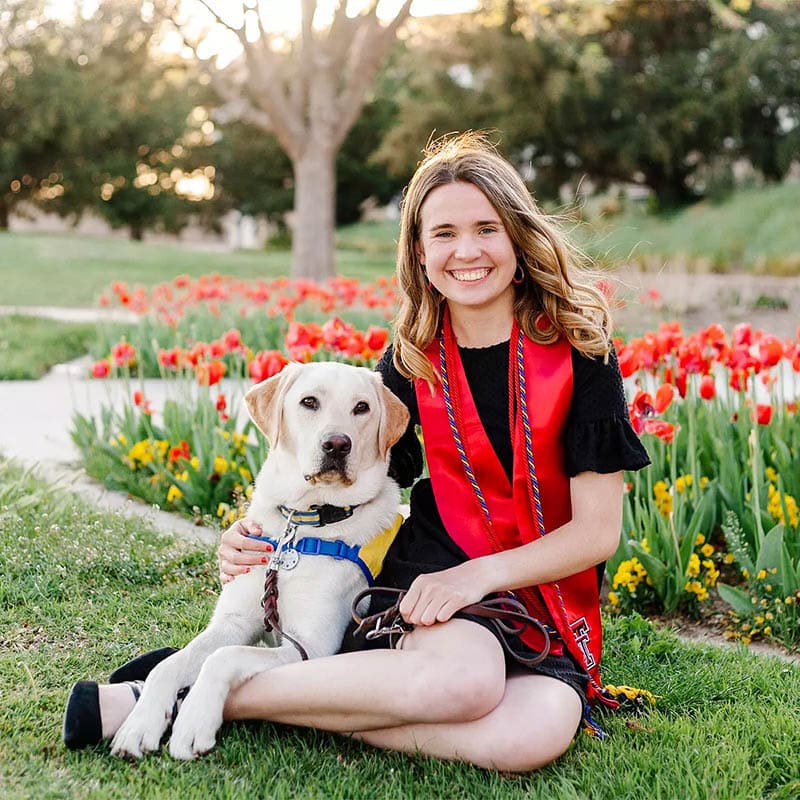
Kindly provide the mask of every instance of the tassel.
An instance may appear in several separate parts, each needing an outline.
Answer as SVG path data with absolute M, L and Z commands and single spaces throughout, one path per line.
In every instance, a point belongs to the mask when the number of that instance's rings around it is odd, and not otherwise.
M 644 689 L 622 685 L 618 686 L 608 684 L 603 687 L 603 692 L 608 696 L 622 703 L 627 706 L 633 706 L 639 708 L 646 705 L 655 706 L 657 697 L 650 692 Z
M 602 741 L 608 738 L 608 734 L 603 729 L 592 717 L 589 704 L 586 704 L 584 710 L 582 721 L 584 732 L 596 739 Z

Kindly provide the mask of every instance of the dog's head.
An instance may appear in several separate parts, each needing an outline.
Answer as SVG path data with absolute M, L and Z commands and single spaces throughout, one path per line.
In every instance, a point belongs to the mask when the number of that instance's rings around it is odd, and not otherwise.
M 245 396 L 250 416 L 270 442 L 270 456 L 279 458 L 283 469 L 297 469 L 307 485 L 325 485 L 347 487 L 376 473 L 385 477 L 390 447 L 405 433 L 409 418 L 408 408 L 383 384 L 379 374 L 364 368 L 333 362 L 317 362 L 306 364 L 289 364 L 277 375 L 251 388 Z

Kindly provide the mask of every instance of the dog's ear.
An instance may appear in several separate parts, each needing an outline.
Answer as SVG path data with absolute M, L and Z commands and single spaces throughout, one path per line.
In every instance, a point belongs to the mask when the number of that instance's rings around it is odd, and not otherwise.
M 280 372 L 270 378 L 255 385 L 245 394 L 244 398 L 250 416 L 256 425 L 269 441 L 270 447 L 274 449 L 277 445 L 280 429 L 284 395 L 296 378 L 299 371 L 299 365 L 287 364 Z
M 410 416 L 408 409 L 404 403 L 381 382 L 380 389 L 383 405 L 378 434 L 381 458 L 386 458 L 391 447 L 400 439 L 407 429 Z M 381 377 L 375 373 L 379 379 Z

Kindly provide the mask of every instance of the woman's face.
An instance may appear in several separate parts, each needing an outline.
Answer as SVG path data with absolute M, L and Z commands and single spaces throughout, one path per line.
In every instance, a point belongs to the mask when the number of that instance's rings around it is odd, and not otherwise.
M 451 312 L 456 314 L 461 310 L 507 311 L 512 315 L 514 294 L 512 281 L 516 268 L 516 256 L 513 245 L 499 215 L 482 191 L 472 184 L 464 182 L 456 182 L 437 187 L 428 193 L 420 209 L 420 240 L 417 246 L 419 259 L 423 264 L 429 281 L 446 299 Z

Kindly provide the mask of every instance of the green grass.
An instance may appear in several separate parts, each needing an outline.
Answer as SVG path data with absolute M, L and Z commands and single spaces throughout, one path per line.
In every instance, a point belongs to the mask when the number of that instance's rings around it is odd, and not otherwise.
M 60 717 L 69 685 L 77 678 L 99 679 L 132 655 L 155 646 L 185 643 L 203 627 L 212 608 L 216 587 L 213 549 L 172 541 L 133 522 L 98 512 L 0 460 L 0 797 L 9 798 L 223 798 L 247 796 L 282 798 L 649 798 L 669 800 L 768 798 L 787 800 L 800 795 L 800 668 L 749 654 L 687 645 L 639 618 L 611 620 L 607 627 L 605 679 L 642 686 L 661 696 L 656 710 L 636 715 L 621 712 L 602 717 L 611 738 L 601 743 L 582 734 L 566 755 L 555 764 L 531 776 L 509 777 L 460 765 L 379 752 L 328 734 L 257 723 L 225 726 L 218 747 L 206 758 L 189 764 L 175 763 L 163 752 L 134 765 L 110 758 L 105 747 L 69 753 L 60 744 Z
M 19 316 L 0 316 L 0 380 L 23 380 L 40 378 L 53 366 L 79 357 L 87 351 L 96 334 L 95 325 L 64 323 L 42 318 Z
M 800 227 L 797 223 L 797 210 L 800 206 L 800 184 L 795 183 L 757 189 L 740 190 L 720 204 L 702 202 L 675 213 L 656 216 L 646 214 L 642 209 L 632 209 L 626 213 L 578 226 L 574 233 L 586 251 L 603 262 L 612 264 L 627 260 L 645 260 L 648 255 L 674 261 L 685 269 L 699 268 L 723 272 L 742 270 L 781 274 L 800 274 Z
M 289 274 L 291 254 L 287 251 L 256 251 L 214 252 L 189 249 L 178 244 L 144 243 L 74 234 L 36 234 L 7 232 L 0 234 L 0 278 L 3 286 L 2 305 L 52 305 L 70 307 L 86 307 L 94 305 L 103 289 L 116 280 L 150 285 L 169 280 L 182 273 L 195 277 L 216 272 L 244 278 L 270 278 Z M 370 281 L 378 275 L 391 275 L 394 268 L 393 254 L 348 249 L 337 253 L 337 265 L 340 274 Z

